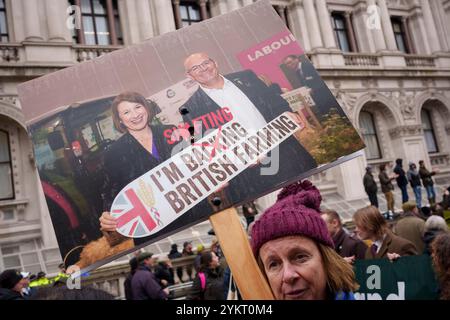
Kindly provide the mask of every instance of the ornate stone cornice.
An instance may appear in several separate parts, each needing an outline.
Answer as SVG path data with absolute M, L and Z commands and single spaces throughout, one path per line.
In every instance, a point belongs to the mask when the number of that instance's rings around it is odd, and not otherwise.
M 401 137 L 414 136 L 422 135 L 423 134 L 423 130 L 422 125 L 403 125 L 405 126 L 400 126 L 390 129 L 389 132 L 391 139 L 396 139 Z

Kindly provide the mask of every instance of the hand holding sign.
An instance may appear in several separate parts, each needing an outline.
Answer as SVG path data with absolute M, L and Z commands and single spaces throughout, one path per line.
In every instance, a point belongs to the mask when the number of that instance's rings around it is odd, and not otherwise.
M 295 132 L 302 128 L 291 113 L 286 113 L 279 116 L 256 132 L 247 131 L 239 122 L 229 122 L 222 127 L 174 156 L 130 183 L 116 196 L 111 209 L 111 217 L 117 219 L 117 231 L 127 237 L 139 238 L 148 236 L 161 230 L 204 199 L 219 189 L 261 157 L 276 147 Z M 109 215 L 105 213 L 102 217 L 101 221 L 107 229 L 114 225 L 113 221 L 109 219 Z M 211 150 L 206 146 L 221 146 Z

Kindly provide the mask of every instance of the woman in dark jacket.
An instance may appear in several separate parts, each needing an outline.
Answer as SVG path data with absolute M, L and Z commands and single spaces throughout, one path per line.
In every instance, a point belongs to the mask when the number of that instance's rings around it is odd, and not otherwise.
M 190 294 L 188 296 L 188 300 L 224 300 L 224 286 L 223 271 L 220 266 L 219 259 L 215 253 L 210 251 L 201 253 L 201 267 L 194 280 L 193 283 Z
M 124 134 L 110 148 L 105 155 L 104 163 L 107 179 L 108 180 L 105 186 L 105 210 L 109 209 L 116 195 L 129 183 L 160 164 L 171 156 L 171 148 L 164 136 L 164 131 L 172 127 L 161 125 L 150 125 L 159 108 L 155 102 L 146 99 L 138 93 L 132 92 L 124 92 L 117 96 L 114 100 L 111 108 L 113 121 L 115 129 Z M 116 220 L 110 216 L 110 212 L 106 211 L 101 215 L 100 222 L 102 231 L 108 231 L 110 244 L 114 244 L 114 238 L 111 233 L 115 234 L 116 226 Z M 134 239 L 134 245 L 146 242 L 148 237 Z

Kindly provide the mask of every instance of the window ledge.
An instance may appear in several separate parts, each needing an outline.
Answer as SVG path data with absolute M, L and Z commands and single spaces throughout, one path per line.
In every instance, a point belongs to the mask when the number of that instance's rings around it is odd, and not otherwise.
M 29 199 L 12 199 L 8 200 L 0 200 L 0 207 L 9 206 L 13 206 L 26 205 L 29 203 Z

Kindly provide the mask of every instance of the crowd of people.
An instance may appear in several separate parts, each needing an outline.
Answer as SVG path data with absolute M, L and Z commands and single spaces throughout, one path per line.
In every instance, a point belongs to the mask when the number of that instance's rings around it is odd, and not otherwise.
M 361 208 L 353 214 L 354 231 L 344 225 L 338 211 L 320 208 L 322 197 L 318 189 L 307 180 L 293 184 L 281 190 L 275 204 L 261 214 L 256 215 L 247 228 L 254 256 L 271 289 L 275 299 L 288 300 L 355 300 L 353 293 L 359 288 L 353 267 L 357 259 L 388 259 L 393 262 L 401 257 L 426 254 L 430 256 L 439 284 L 441 299 L 450 299 L 450 233 L 447 223 L 437 210 L 426 211 L 417 202 L 404 198 L 402 213 L 392 222 L 389 215 L 385 217 L 374 204 Z M 191 242 L 184 242 L 182 252 L 178 252 L 178 244 L 173 244 L 167 257 L 157 259 L 151 252 L 141 252 L 129 261 L 130 271 L 124 283 L 126 300 L 164 300 L 174 298 L 170 289 L 175 283 L 186 281 L 190 285 L 187 300 L 223 300 L 228 298 L 231 291 L 240 297 L 218 242 L 214 241 L 209 249 L 200 244 L 194 252 Z M 40 285 L 33 286 L 29 274 L 13 270 L 6 270 L 0 274 L 0 300 L 29 299 L 57 299 L 71 296 L 74 300 L 84 296 L 80 293 L 64 295 L 65 266 L 61 266 L 61 273 L 51 281 L 42 276 L 34 282 Z M 114 297 L 91 288 L 87 289 L 85 296 L 94 299 L 108 299 Z M 193 264 L 174 268 L 171 261 L 193 255 Z M 434 195 L 429 204 L 436 204 Z M 441 204 L 448 200 L 447 192 Z M 388 176 L 389 181 L 399 176 Z M 380 176 L 385 174 L 382 169 Z
M 450 205 L 449 188 L 445 192 L 444 196 L 441 202 L 436 202 L 436 192 L 434 186 L 433 177 L 438 171 L 428 171 L 423 160 L 419 160 L 419 170 L 414 162 L 409 162 L 409 167 L 406 172 L 403 168 L 403 159 L 396 159 L 391 175 L 388 173 L 389 163 L 384 163 L 379 165 L 379 172 L 378 177 L 381 190 L 385 197 L 387 204 L 387 210 L 383 215 L 390 220 L 394 219 L 395 213 L 394 207 L 395 201 L 393 192 L 394 188 L 393 180 L 395 180 L 398 187 L 401 191 L 403 204 L 409 201 L 408 188 L 408 183 L 414 194 L 416 204 L 419 210 L 427 212 L 431 210 L 439 212 L 440 211 L 447 210 Z M 366 172 L 363 178 L 363 184 L 372 206 L 379 207 L 377 192 L 378 194 L 378 186 L 374 176 L 374 168 L 370 165 L 366 167 Z M 425 189 L 427 196 L 429 206 L 424 206 L 422 202 L 422 187 Z

